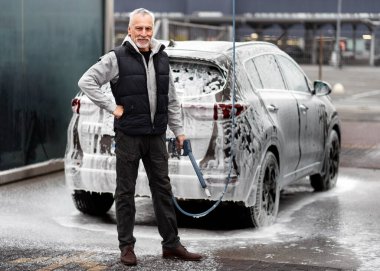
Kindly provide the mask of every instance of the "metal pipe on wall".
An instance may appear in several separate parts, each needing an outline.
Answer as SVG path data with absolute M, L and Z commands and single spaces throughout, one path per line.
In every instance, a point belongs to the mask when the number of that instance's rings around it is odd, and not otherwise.
M 106 53 L 110 51 L 110 50 L 114 48 L 114 0 L 104 0 L 104 53 Z

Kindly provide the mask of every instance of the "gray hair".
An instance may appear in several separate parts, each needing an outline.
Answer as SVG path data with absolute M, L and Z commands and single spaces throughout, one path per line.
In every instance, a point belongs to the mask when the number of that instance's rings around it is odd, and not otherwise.
M 129 15 L 129 28 L 131 25 L 132 19 L 135 15 L 139 14 L 143 15 L 147 15 L 151 16 L 153 22 L 153 26 L 154 24 L 155 18 L 153 13 L 150 11 L 144 8 L 140 8 L 133 10 Z

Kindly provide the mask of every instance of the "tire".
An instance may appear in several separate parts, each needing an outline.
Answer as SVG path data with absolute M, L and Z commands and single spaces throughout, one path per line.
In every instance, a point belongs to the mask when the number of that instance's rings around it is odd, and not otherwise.
M 325 157 L 322 171 L 321 173 L 310 176 L 310 182 L 315 191 L 325 191 L 335 187 L 337 180 L 339 168 L 340 150 L 340 145 L 339 138 L 335 130 L 332 130 L 329 136 L 327 144 Z
M 114 200 L 112 193 L 102 193 L 92 192 L 81 190 L 74 190 L 72 196 L 75 207 L 82 213 L 91 215 L 96 216 L 101 216 L 107 213 L 113 204 Z
M 275 156 L 272 152 L 267 152 L 263 161 L 258 181 L 257 188 L 255 205 L 251 207 L 248 207 L 249 212 L 249 216 L 252 224 L 257 228 L 273 224 L 277 216 L 279 204 L 279 195 L 280 193 L 278 181 L 279 175 L 279 168 L 277 160 Z

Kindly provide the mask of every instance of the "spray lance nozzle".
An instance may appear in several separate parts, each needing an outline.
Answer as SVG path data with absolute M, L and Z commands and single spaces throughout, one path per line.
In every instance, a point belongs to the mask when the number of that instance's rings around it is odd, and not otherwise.
M 186 139 L 183 143 L 183 153 L 181 154 L 180 150 L 177 149 L 176 144 L 176 139 L 175 138 L 171 138 L 166 140 L 169 141 L 168 148 L 169 153 L 171 153 L 172 157 L 177 157 L 179 160 L 179 156 L 189 156 L 190 160 L 195 171 L 199 181 L 207 196 L 211 198 L 211 194 L 207 187 L 206 183 L 203 177 L 203 175 L 194 157 L 192 152 L 190 140 Z

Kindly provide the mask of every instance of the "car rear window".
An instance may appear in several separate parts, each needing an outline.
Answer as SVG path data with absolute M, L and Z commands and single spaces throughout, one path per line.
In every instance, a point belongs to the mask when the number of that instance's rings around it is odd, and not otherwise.
M 182 97 L 197 96 L 204 95 L 212 93 L 217 92 L 223 89 L 226 82 L 225 78 L 219 69 L 211 64 L 198 63 L 188 62 L 183 62 L 175 61 L 170 64 L 172 69 L 173 79 L 178 95 Z

